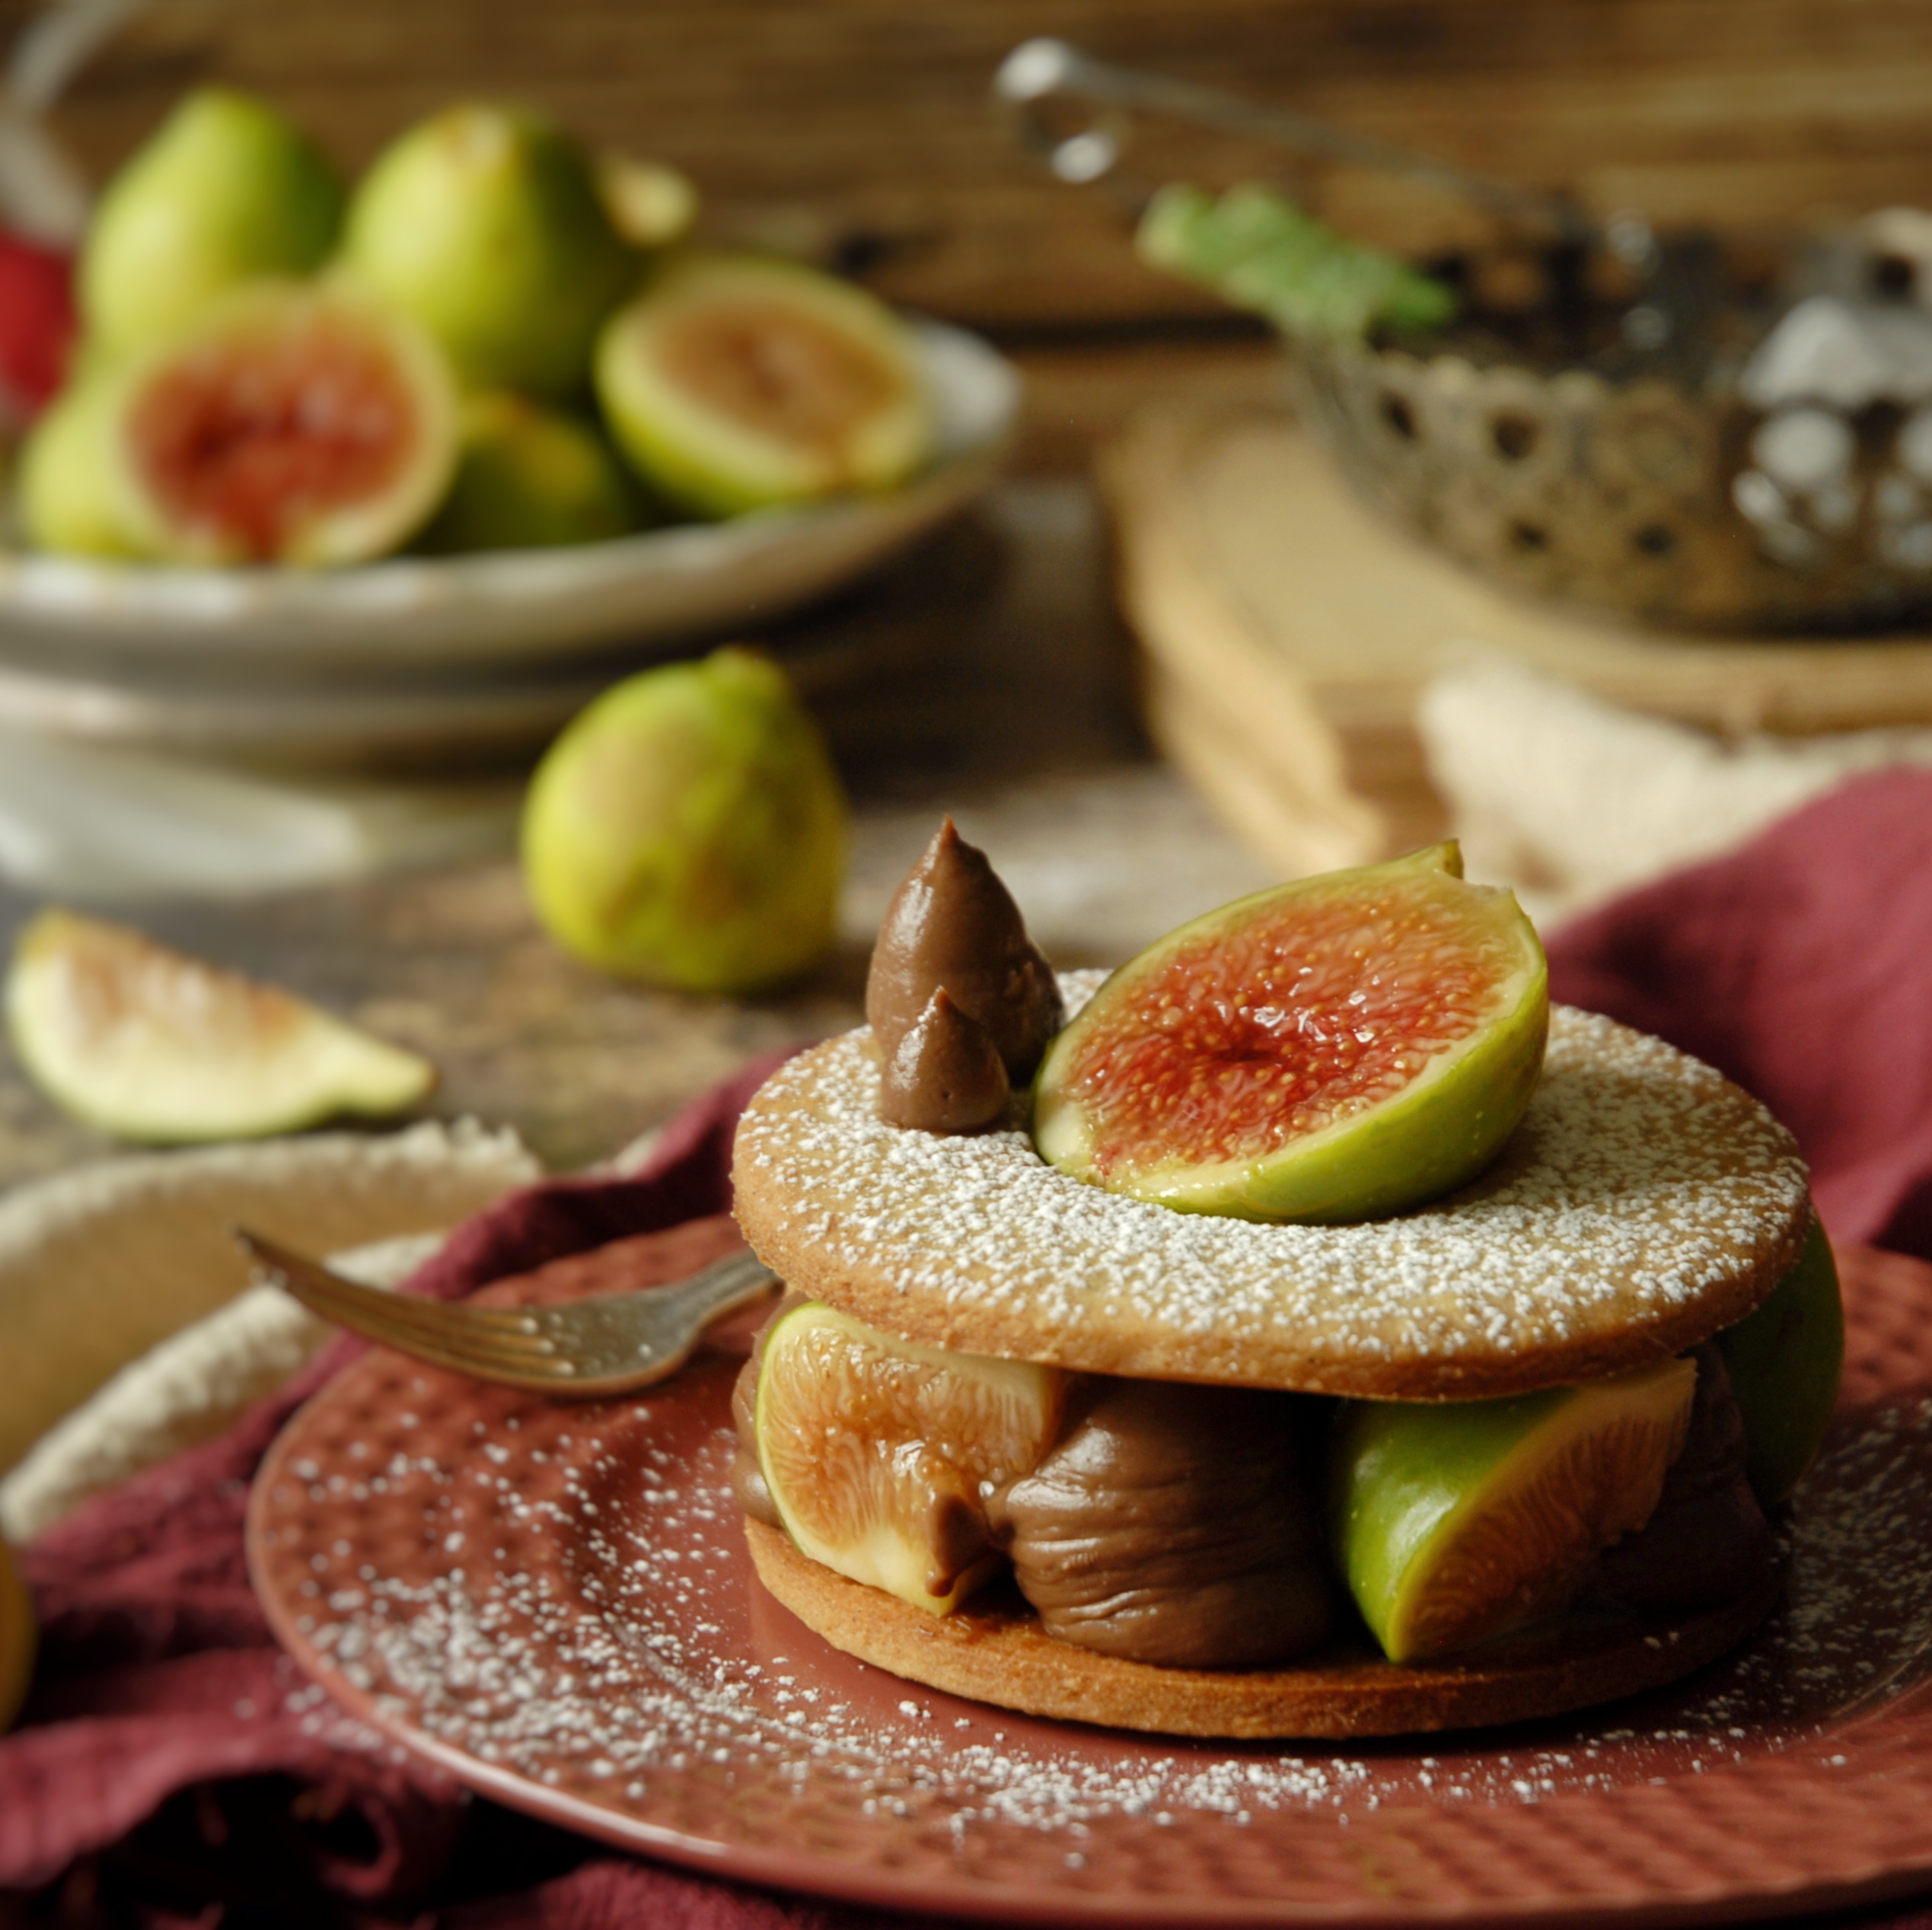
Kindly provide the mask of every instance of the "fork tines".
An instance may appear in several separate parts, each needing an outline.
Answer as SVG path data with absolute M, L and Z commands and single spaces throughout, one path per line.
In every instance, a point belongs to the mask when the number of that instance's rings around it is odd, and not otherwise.
M 319 1316 L 376 1341 L 457 1371 L 540 1387 L 569 1383 L 576 1374 L 574 1362 L 560 1357 L 534 1311 L 420 1299 L 365 1286 L 320 1266 L 263 1236 L 237 1228 L 235 1237 L 276 1284 Z

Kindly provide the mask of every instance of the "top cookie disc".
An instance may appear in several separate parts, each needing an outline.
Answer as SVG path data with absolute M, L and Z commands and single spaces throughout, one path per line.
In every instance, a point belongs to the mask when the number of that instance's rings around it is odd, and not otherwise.
M 849 1033 L 788 1062 L 756 1095 L 738 1127 L 734 1167 L 737 1216 L 751 1245 L 790 1285 L 886 1330 L 925 1343 L 1121 1375 L 1207 1381 L 1383 1399 L 1470 1399 L 1521 1393 L 1610 1374 L 1688 1348 L 1749 1314 L 1797 1261 L 1810 1219 L 1806 1170 L 1788 1133 L 1752 1097 L 1695 1059 L 1602 1018 L 1556 1008 L 1542 1082 L 1500 1158 L 1471 1185 L 1417 1212 L 1350 1225 L 1267 1225 L 1177 1211 L 1095 1188 L 1047 1165 L 1022 1130 L 946 1138 L 885 1125 L 878 1116 L 878 1070 L 869 1031 Z M 1070 1010 L 1085 1002 L 1100 974 L 1065 979 Z

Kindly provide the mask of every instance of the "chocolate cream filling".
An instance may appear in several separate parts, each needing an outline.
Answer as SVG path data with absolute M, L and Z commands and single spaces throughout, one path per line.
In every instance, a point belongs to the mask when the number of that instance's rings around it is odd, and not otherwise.
M 1168 1667 L 1238 1667 L 1286 1660 L 1311 1648 L 1330 1631 L 1336 1607 L 1306 1476 L 1310 1402 L 1298 1397 L 1258 1390 L 1092 1376 L 1076 1390 L 1061 1439 L 1035 1470 L 989 1498 L 994 1537 L 1010 1556 L 1017 1584 L 1050 1635 L 1101 1652 Z
M 1323 1403 L 1303 1396 L 1244 1389 L 1083 1374 L 1076 1377 L 1060 1438 L 1036 1468 L 970 1505 L 956 1496 L 948 1519 L 926 1524 L 943 1587 L 991 1548 L 1006 1553 L 1018 1587 L 1048 1633 L 1072 1645 L 1157 1666 L 1232 1669 L 1286 1662 L 1318 1645 L 1337 1624 L 1340 1593 L 1313 1507 Z M 1745 1479 L 1743 1424 L 1717 1349 L 1707 1344 L 1693 1351 L 1699 1377 L 1687 1436 L 1649 1521 L 1607 1551 L 1578 1604 L 1643 1613 L 1697 1613 L 1736 1598 L 1764 1572 L 1774 1553 L 1771 1530 Z M 783 1527 L 759 1467 L 755 1437 L 755 1391 L 768 1322 L 735 1386 L 733 1490 L 748 1516 Z M 804 1298 L 792 1294 L 773 1311 L 772 1323 Z
M 1743 1422 L 1719 1349 L 1708 1342 L 1691 1351 L 1698 1376 L 1685 1444 L 1667 1472 L 1658 1503 L 1644 1526 L 1605 1550 L 1590 1596 L 1639 1613 L 1699 1612 L 1736 1599 L 1765 1571 L 1774 1553 L 1773 1531 L 1746 1476 L 1746 1441 Z

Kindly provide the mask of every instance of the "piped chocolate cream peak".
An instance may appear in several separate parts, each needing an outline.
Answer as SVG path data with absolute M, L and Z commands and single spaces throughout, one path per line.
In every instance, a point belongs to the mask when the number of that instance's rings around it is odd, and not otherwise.
M 989 1032 L 955 1004 L 943 986 L 934 991 L 923 1012 L 888 1054 L 882 1070 L 879 1115 L 888 1124 L 942 1134 L 960 1134 L 983 1130 L 997 1123 L 1006 1113 L 1012 1089 L 1005 1065 Z
M 935 993 L 943 989 L 952 1003 L 988 1034 L 1012 1085 L 1030 1080 L 1064 1014 L 1052 968 L 1028 937 L 1018 907 L 982 852 L 961 839 L 948 816 L 894 897 L 874 947 L 866 997 L 866 1017 L 889 1064 L 903 1039 L 920 1022 Z

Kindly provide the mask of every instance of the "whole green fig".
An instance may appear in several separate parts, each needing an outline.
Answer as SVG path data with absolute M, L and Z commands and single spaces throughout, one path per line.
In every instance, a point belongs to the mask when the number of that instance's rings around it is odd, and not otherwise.
M 547 119 L 523 110 L 484 104 L 454 106 L 404 134 L 378 158 L 358 189 L 348 214 L 343 269 L 378 298 L 412 316 L 439 340 L 464 384 L 477 389 L 506 387 L 556 397 L 582 389 L 588 380 L 591 347 L 600 324 L 630 285 L 636 259 L 613 227 L 588 158 Z
M 628 533 L 642 521 L 641 498 L 608 444 L 592 424 L 505 390 L 469 397 L 464 404 L 457 468 L 448 493 L 422 540 L 422 548 L 435 553 L 557 546 L 606 540 Z
M 702 661 L 645 670 L 606 692 L 569 725 L 538 766 L 524 806 L 521 844 L 525 880 L 541 922 L 568 950 L 604 970 L 690 992 L 742 993 L 799 973 L 822 952 L 834 934 L 846 842 L 843 791 L 823 740 L 776 663 L 751 650 L 726 647 Z
M 344 193 L 331 164 L 307 139 L 265 103 L 235 91 L 209 88 L 189 95 L 108 185 L 88 232 L 79 267 L 81 309 L 91 339 L 113 358 L 177 332 L 238 282 L 259 277 L 308 274 L 333 250 L 340 226 Z

